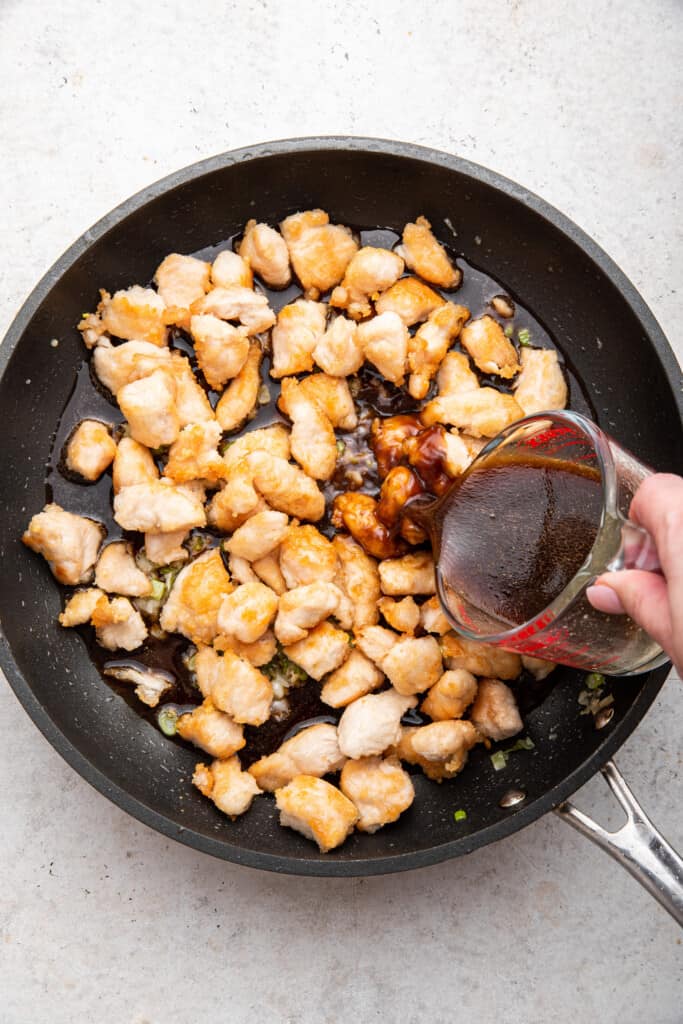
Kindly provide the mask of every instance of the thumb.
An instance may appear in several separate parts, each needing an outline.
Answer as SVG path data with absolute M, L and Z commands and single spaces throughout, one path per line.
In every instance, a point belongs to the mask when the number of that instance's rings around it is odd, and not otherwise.
M 672 626 L 666 580 L 659 574 L 637 570 L 623 570 L 602 575 L 586 592 L 587 599 L 596 610 L 612 614 L 626 613 L 636 622 L 661 646 L 666 650 L 670 650 L 672 639 Z

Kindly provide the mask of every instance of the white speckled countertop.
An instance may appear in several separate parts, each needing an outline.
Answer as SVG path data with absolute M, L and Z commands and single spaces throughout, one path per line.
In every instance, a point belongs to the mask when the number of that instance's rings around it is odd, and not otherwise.
M 0 326 L 3 331 L 26 294 L 68 243 L 123 198 L 176 168 L 221 151 L 269 139 L 319 133 L 385 136 L 441 148 L 494 168 L 544 196 L 596 238 L 638 287 L 682 355 L 678 285 L 683 273 L 680 200 L 683 8 L 673 0 L 554 0 L 443 0 L 329 3 L 325 0 L 156 3 L 7 0 L 0 7 L 0 93 L 3 109 L 0 175 L 6 213 L 0 269 Z M 525 1024 L 582 1024 L 591 1020 L 675 1024 L 681 1021 L 681 937 L 668 915 L 604 855 L 551 815 L 502 843 L 460 860 L 402 875 L 348 881 L 278 877 L 225 864 L 167 840 L 130 819 L 83 782 L 44 741 L 4 684 L 0 689 L 3 884 L 0 893 L 0 1020 L 4 1023 L 193 1024 L 198 1020 L 298 1024 L 345 1024 L 348 1020 L 443 1024 L 456 1020 Z M 616 759 L 651 815 L 678 848 L 683 848 L 681 752 L 683 697 L 678 680 L 672 680 Z M 599 777 L 577 794 L 576 802 L 609 823 L 619 819 Z

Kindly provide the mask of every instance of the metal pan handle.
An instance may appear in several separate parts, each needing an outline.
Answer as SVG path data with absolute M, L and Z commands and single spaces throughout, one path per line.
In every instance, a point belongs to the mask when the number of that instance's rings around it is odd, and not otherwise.
M 658 831 L 641 808 L 613 761 L 608 761 L 601 770 L 626 815 L 626 823 L 615 832 L 609 832 L 568 801 L 554 809 L 558 816 L 590 839 L 621 864 L 665 909 L 683 928 L 683 860 Z

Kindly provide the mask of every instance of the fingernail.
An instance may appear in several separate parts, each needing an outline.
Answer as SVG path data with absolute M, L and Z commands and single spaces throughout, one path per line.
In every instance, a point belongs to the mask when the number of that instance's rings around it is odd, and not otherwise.
M 623 614 L 625 610 L 617 593 L 607 585 L 603 584 L 601 585 L 593 585 L 587 588 L 586 595 L 589 601 L 596 610 L 611 614 Z

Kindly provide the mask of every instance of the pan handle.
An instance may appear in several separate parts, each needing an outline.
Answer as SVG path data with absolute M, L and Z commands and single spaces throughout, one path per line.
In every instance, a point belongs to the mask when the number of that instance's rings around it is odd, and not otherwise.
M 602 767 L 602 772 L 619 803 L 626 813 L 626 823 L 615 832 L 609 832 L 568 801 L 554 809 L 558 816 L 590 839 L 621 864 L 665 909 L 683 928 L 683 860 L 656 829 L 639 804 L 614 763 L 611 759 Z

